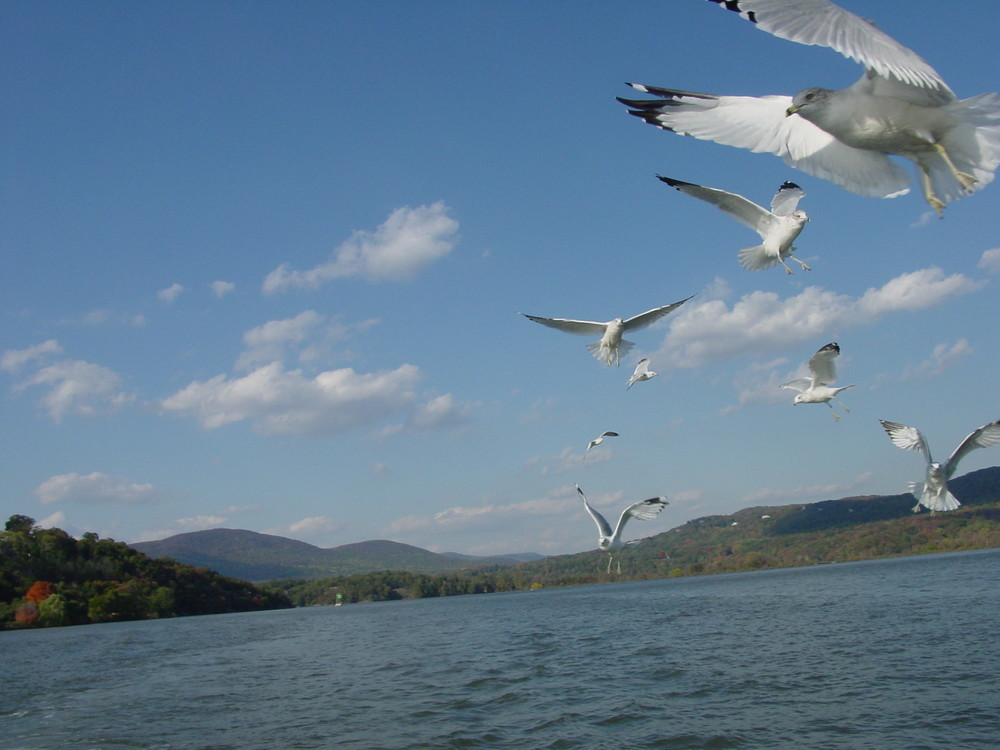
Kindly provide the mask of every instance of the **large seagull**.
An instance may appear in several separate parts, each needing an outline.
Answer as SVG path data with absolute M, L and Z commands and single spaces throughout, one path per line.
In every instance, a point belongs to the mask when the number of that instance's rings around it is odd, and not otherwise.
M 953 475 L 960 460 L 971 451 L 977 448 L 988 447 L 1000 443 L 1000 420 L 988 423 L 972 432 L 963 440 L 944 464 L 933 461 L 927 442 L 921 432 L 916 428 L 884 420 L 880 420 L 890 439 L 897 446 L 903 449 L 920 451 L 927 462 L 926 476 L 916 505 L 912 510 L 917 513 L 922 505 L 932 511 L 950 511 L 958 508 L 961 504 L 948 489 L 947 482 Z M 915 482 L 909 486 L 915 495 L 920 483 Z
M 600 335 L 600 339 L 587 345 L 587 349 L 597 359 L 608 365 L 620 365 L 621 357 L 633 348 L 634 343 L 622 338 L 624 333 L 646 327 L 673 311 L 692 297 L 677 302 L 655 308 L 627 319 L 618 318 L 605 322 L 540 317 L 521 313 L 526 318 L 542 325 L 566 332 L 581 335 Z
M 904 157 L 915 164 L 925 199 L 940 215 L 945 204 L 988 185 L 1000 161 L 1000 101 L 993 92 L 960 101 L 936 71 L 926 61 L 864 19 L 826 0 L 710 0 L 754 23 L 758 28 L 790 41 L 828 47 L 862 64 L 864 71 L 855 83 L 843 89 L 806 88 L 793 96 L 721 96 L 630 83 L 633 88 L 658 98 L 645 100 L 621 99 L 631 113 L 663 129 L 753 151 L 775 153 L 791 166 L 867 197 L 893 197 L 909 192 L 910 176 L 889 155 Z

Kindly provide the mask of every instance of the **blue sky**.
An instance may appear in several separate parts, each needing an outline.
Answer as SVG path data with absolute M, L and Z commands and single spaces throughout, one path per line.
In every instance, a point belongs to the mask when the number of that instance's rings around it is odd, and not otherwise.
M 707 514 L 863 494 L 895 494 L 922 476 L 921 459 L 892 446 L 877 419 L 917 425 L 943 459 L 970 430 L 1000 416 L 996 395 L 1000 187 L 994 185 L 948 206 L 940 221 L 916 193 L 890 200 L 862 198 L 761 155 L 660 132 L 628 115 L 613 97 L 631 95 L 625 80 L 719 94 L 791 94 L 809 85 L 846 86 L 861 70 L 831 50 L 783 42 L 706 2 L 429 2 L 7 3 L 0 12 L 3 72 L 0 400 L 3 517 L 21 512 L 77 535 L 89 531 L 131 542 L 213 527 L 243 528 L 297 538 L 324 547 L 383 537 L 439 551 L 568 553 L 596 547 L 596 531 L 574 494 L 575 482 L 611 517 L 629 502 L 664 493 L 672 503 L 657 519 L 630 527 L 627 537 L 649 536 Z M 1000 88 L 1000 24 L 992 0 L 963 0 L 935 13 L 914 11 L 913 0 L 842 0 L 927 59 L 962 98 Z M 740 193 L 764 205 L 784 179 L 800 183 L 811 220 L 796 244 L 812 272 L 744 271 L 735 257 L 756 235 L 720 213 L 659 183 L 656 173 Z M 638 345 L 619 369 L 589 357 L 585 339 L 535 325 L 516 313 L 600 320 L 628 316 L 696 294 L 696 298 L 652 327 L 628 336 Z M 838 424 L 824 405 L 798 406 L 777 385 L 796 376 L 816 348 L 840 342 L 839 379 L 850 411 Z M 661 375 L 626 392 L 625 383 L 640 355 Z M 994 448 L 971 453 L 959 473 L 1000 463 Z M 606 429 L 621 433 L 583 456 L 588 441 Z

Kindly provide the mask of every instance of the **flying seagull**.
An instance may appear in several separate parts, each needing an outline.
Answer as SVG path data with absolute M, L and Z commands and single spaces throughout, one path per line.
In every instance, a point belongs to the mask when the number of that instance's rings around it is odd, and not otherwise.
M 659 514 L 668 503 L 666 497 L 661 496 L 641 501 L 628 506 L 622 513 L 613 532 L 604 516 L 590 506 L 587 498 L 577 483 L 576 489 L 586 509 L 598 527 L 599 535 L 599 548 L 609 553 L 609 559 L 607 571 L 610 574 L 614 551 L 623 548 L 626 543 L 621 540 L 622 531 L 629 518 L 635 518 L 639 520 L 649 520 Z M 620 559 L 617 570 L 620 574 Z
M 631 388 L 635 383 L 645 381 L 655 377 L 658 373 L 649 369 L 649 358 L 642 358 L 637 364 L 633 372 L 628 381 L 627 390 Z
M 758 28 L 792 42 L 829 47 L 865 67 L 860 79 L 844 89 L 805 88 L 794 96 L 719 96 L 630 83 L 633 88 L 658 98 L 649 100 L 620 99 L 632 114 L 660 128 L 756 152 L 770 152 L 804 172 L 831 181 L 852 192 L 871 197 L 893 197 L 909 192 L 910 175 L 888 155 L 901 156 L 915 163 L 925 199 L 940 216 L 944 205 L 989 184 L 1000 161 L 1000 101 L 993 92 L 960 101 L 928 62 L 865 20 L 826 0 L 710 0 L 754 23 Z
M 831 402 L 836 400 L 847 413 L 851 410 L 835 397 L 841 391 L 854 385 L 833 387 L 829 384 L 836 381 L 835 359 L 840 353 L 840 347 L 835 341 L 820 348 L 810 359 L 808 363 L 810 374 L 809 378 L 800 378 L 781 385 L 780 388 L 790 389 L 800 391 L 793 399 L 793 405 L 804 403 L 826 403 L 830 408 L 836 422 L 840 419 Z
M 738 258 L 741 265 L 748 270 L 755 271 L 769 268 L 780 262 L 788 274 L 793 273 L 783 259 L 792 258 L 805 270 L 811 270 L 807 264 L 791 255 L 795 249 L 792 244 L 810 219 L 804 211 L 796 210 L 797 204 L 805 194 L 797 184 L 785 181 L 772 198 L 770 211 L 740 195 L 715 188 L 706 187 L 658 175 L 660 180 L 681 192 L 709 203 L 758 233 L 764 244 L 739 250 Z
M 624 333 L 645 327 L 673 311 L 691 298 L 653 309 L 627 319 L 617 318 L 607 322 L 598 322 L 568 319 L 539 317 L 520 313 L 536 323 L 570 333 L 584 335 L 601 335 L 601 340 L 587 344 L 587 348 L 595 358 L 604 362 L 609 366 L 613 364 L 620 365 L 621 356 L 630 350 L 635 344 L 622 338 Z
M 619 436 L 619 433 L 612 431 L 604 431 L 601 435 L 594 439 L 590 441 L 586 449 L 585 453 L 589 452 L 590 449 L 595 447 L 599 445 L 604 442 L 605 438 L 610 437 L 615 437 Z
M 879 420 L 889 437 L 894 444 L 902 449 L 920 451 L 927 462 L 926 476 L 917 505 L 912 510 L 917 513 L 922 505 L 932 511 L 950 511 L 958 508 L 961 504 L 947 488 L 947 482 L 953 475 L 960 460 L 971 451 L 977 448 L 987 447 L 1000 443 L 1000 420 L 989 423 L 975 430 L 963 440 L 944 464 L 934 462 L 925 438 L 918 429 L 890 421 Z M 919 481 L 910 484 L 911 491 L 915 491 L 920 485 Z

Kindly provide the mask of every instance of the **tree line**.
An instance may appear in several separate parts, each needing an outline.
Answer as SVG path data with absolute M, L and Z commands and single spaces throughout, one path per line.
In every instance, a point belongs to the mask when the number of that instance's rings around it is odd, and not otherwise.
M 77 540 L 59 528 L 40 529 L 29 516 L 15 515 L 9 518 L 0 536 L 0 629 L 65 625 L 284 608 L 293 606 L 285 595 L 202 568 L 197 568 L 168 559 L 152 559 L 120 542 L 88 532 Z

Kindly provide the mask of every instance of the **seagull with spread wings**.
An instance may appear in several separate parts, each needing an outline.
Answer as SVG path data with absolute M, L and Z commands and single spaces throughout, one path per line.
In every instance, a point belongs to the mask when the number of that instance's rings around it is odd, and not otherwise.
M 588 344 L 587 348 L 596 359 L 605 362 L 609 367 L 613 364 L 620 365 L 621 356 L 633 348 L 634 343 L 621 338 L 624 333 L 646 327 L 679 307 L 692 297 L 677 302 L 652 309 L 627 319 L 618 318 L 605 322 L 601 322 L 556 318 L 547 318 L 520 313 L 526 318 L 542 325 L 566 332 L 581 335 L 601 335 L 600 340 Z
M 806 378 L 798 378 L 778 387 L 800 391 L 793 399 L 793 405 L 804 403 L 826 403 L 831 409 L 835 421 L 839 421 L 840 417 L 830 401 L 837 401 L 846 412 L 851 411 L 835 396 L 843 390 L 854 386 L 852 385 L 834 387 L 830 385 L 836 380 L 835 358 L 840 355 L 840 347 L 835 341 L 820 348 L 810 359 L 808 365 L 810 376 Z
M 612 431 L 605 431 L 599 436 L 591 440 L 586 448 L 585 453 L 589 453 L 589 450 L 603 443 L 607 437 L 615 437 L 619 436 L 619 433 Z
M 897 155 L 915 163 L 925 199 L 940 216 L 945 204 L 984 187 L 992 180 L 1000 159 L 1000 101 L 993 92 L 960 101 L 938 73 L 920 56 L 877 28 L 874 24 L 826 0 L 710 0 L 754 23 L 756 27 L 778 37 L 801 44 L 826 46 L 864 66 L 860 79 L 844 89 L 805 88 L 794 96 L 721 96 L 630 83 L 633 88 L 657 98 L 644 100 L 622 99 L 630 113 L 660 128 L 756 152 L 772 152 L 791 166 L 867 197 L 893 197 L 909 192 L 910 175 L 888 156 Z
M 927 442 L 921 432 L 916 428 L 893 422 L 879 420 L 894 445 L 902 449 L 918 451 L 922 453 L 927 462 L 926 476 L 916 505 L 912 510 L 917 513 L 922 505 L 932 511 L 950 511 L 958 508 L 961 504 L 948 489 L 947 482 L 953 475 L 960 460 L 974 449 L 992 446 L 1000 443 L 1000 420 L 988 423 L 969 434 L 958 446 L 944 465 L 933 461 Z M 920 483 L 915 481 L 909 486 L 915 496 Z
M 748 270 L 755 271 L 769 268 L 780 262 L 788 274 L 792 273 L 784 258 L 792 258 L 805 270 L 812 270 L 806 263 L 792 255 L 795 249 L 792 244 L 810 219 L 804 211 L 797 209 L 798 202 L 806 195 L 796 183 L 786 181 L 779 188 L 772 199 L 770 211 L 740 195 L 716 188 L 706 187 L 658 175 L 658 179 L 681 192 L 709 203 L 756 232 L 764 243 L 739 250 L 738 258 L 741 265 Z
M 597 526 L 599 533 L 599 548 L 609 553 L 609 558 L 607 572 L 610 574 L 614 551 L 623 548 L 626 543 L 621 540 L 622 531 L 627 521 L 631 518 L 639 520 L 649 520 L 659 514 L 668 503 L 666 497 L 661 496 L 644 500 L 628 506 L 622 513 L 613 531 L 603 515 L 591 507 L 586 496 L 577 483 L 576 489 L 587 511 Z M 618 572 L 622 572 L 619 559 Z
M 631 388 L 635 383 L 645 381 L 655 377 L 658 373 L 649 369 L 649 358 L 640 359 L 628 381 L 627 390 Z

